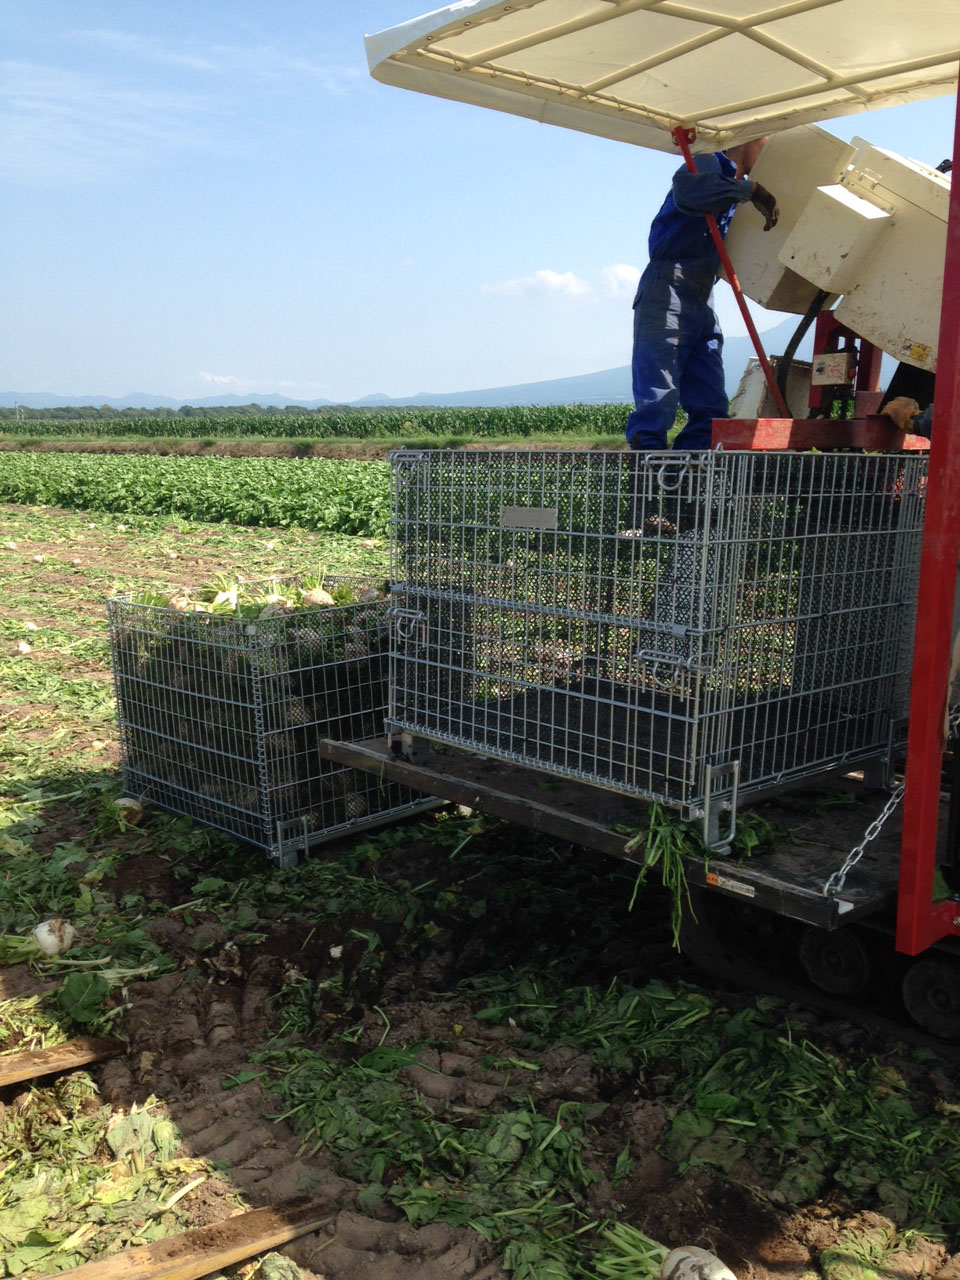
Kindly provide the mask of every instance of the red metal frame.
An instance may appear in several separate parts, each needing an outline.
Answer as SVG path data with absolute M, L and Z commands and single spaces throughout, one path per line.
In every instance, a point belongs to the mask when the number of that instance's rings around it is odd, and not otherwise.
M 929 475 L 927 483 L 914 650 L 895 945 L 899 952 L 914 956 L 948 935 L 960 936 L 960 900 L 934 901 L 945 714 L 960 548 L 960 429 L 954 430 L 960 411 L 960 190 L 954 182 L 950 197 Z M 707 216 L 708 225 L 782 419 L 762 419 L 753 424 L 729 420 L 715 424 L 713 441 L 730 447 L 795 448 L 816 429 L 836 448 L 839 444 L 838 423 L 823 421 L 792 423 L 756 330 L 714 218 Z M 871 349 L 861 380 L 859 369 L 856 391 L 874 392 L 879 369 L 879 355 Z M 689 169 L 696 170 L 689 144 L 695 140 L 695 131 L 678 126 L 672 133 Z M 863 439 L 873 439 L 885 429 L 875 419 L 845 424 Z M 953 167 L 960 165 L 960 100 L 958 96 L 954 141 Z M 754 444 L 733 443 L 751 434 Z M 900 448 L 917 438 L 900 436 Z
M 895 946 L 898 952 L 914 956 L 947 936 L 960 936 L 960 900 L 933 901 L 940 808 L 940 788 L 947 698 L 960 549 L 960 190 L 954 182 L 950 196 L 929 474 L 926 493 L 912 678 Z M 789 418 L 713 218 L 707 219 L 782 418 L 716 421 L 712 440 L 729 448 L 775 449 L 820 447 L 925 448 L 922 438 L 904 436 L 877 417 L 835 422 L 823 419 L 796 421 Z M 881 353 L 862 341 L 855 389 L 866 404 L 878 387 Z M 696 134 L 678 128 L 673 134 L 690 169 L 694 168 L 689 146 Z M 960 164 L 960 97 L 955 122 L 953 166 Z M 829 316 L 818 322 L 817 341 L 825 341 L 836 322 Z
M 855 392 L 857 396 L 879 392 L 883 353 L 881 349 L 866 341 L 861 339 L 855 386 Z
M 895 949 L 913 956 L 947 935 L 960 936 L 960 901 L 933 901 L 945 713 L 960 542 L 960 350 L 960 188 L 955 180 L 950 195 L 929 476 L 926 495 L 911 697 Z M 956 171 L 960 156 L 960 98 L 955 123 L 953 164 Z
M 712 215 L 706 214 L 706 221 L 726 275 L 733 291 L 777 409 L 784 418 L 789 417 L 789 410 L 780 391 L 751 316 L 738 279 L 731 263 L 716 221 Z M 688 169 L 696 173 L 696 166 L 689 146 L 696 138 L 696 131 L 679 126 L 672 131 L 672 137 L 680 149 Z
M 811 419 L 772 418 L 750 419 L 715 419 L 712 432 L 712 446 L 722 445 L 725 449 L 767 451 L 855 448 L 883 452 L 928 450 L 931 444 L 926 438 L 901 432 L 887 419 L 880 415 L 860 418 L 838 420 L 821 418 Z
M 855 340 L 858 345 L 856 373 L 854 385 L 854 418 L 866 416 L 867 411 L 863 406 L 869 405 L 871 410 L 879 406 L 879 398 L 874 404 L 869 398 L 879 393 L 883 352 L 835 319 L 833 311 L 821 311 L 815 319 L 813 356 L 838 349 L 834 344 L 836 339 L 847 338 Z M 808 402 L 811 410 L 823 408 L 823 387 L 811 385 Z

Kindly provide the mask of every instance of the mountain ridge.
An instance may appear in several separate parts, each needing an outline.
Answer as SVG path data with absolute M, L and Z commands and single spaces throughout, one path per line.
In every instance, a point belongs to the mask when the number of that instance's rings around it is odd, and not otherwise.
M 122 409 L 232 408 L 251 405 L 265 407 L 314 409 L 328 407 L 361 408 L 442 407 L 504 407 L 510 405 L 540 405 L 632 403 L 630 365 L 625 365 L 589 373 L 498 387 L 447 393 L 423 392 L 401 398 L 374 393 L 346 403 L 327 399 L 304 400 L 266 393 L 244 397 L 235 395 L 186 399 L 134 392 L 122 397 L 10 391 L 0 392 L 0 408 L 103 407 Z M 734 393 L 753 348 L 750 339 L 745 336 L 725 340 L 724 361 L 728 396 Z M 766 349 L 774 355 L 784 349 L 797 324 L 793 317 L 761 335 Z M 809 335 L 800 353 L 810 345 Z

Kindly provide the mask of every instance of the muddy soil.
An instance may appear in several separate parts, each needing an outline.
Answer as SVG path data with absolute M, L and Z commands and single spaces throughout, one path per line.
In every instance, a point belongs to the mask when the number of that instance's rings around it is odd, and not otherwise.
M 282 1248 L 310 1280 L 507 1280 L 496 1251 L 474 1230 L 437 1223 L 414 1227 L 390 1204 L 361 1208 L 363 1187 L 345 1174 L 333 1151 L 307 1149 L 277 1113 L 278 1101 L 262 1084 L 263 1068 L 253 1055 L 270 1036 L 272 1003 L 289 982 L 306 978 L 318 984 L 339 974 L 343 981 L 301 1040 L 326 1055 L 359 1057 L 378 1047 L 435 1043 L 401 1071 L 408 1100 L 423 1098 L 434 1112 L 509 1110 L 523 1095 L 549 1116 L 569 1102 L 606 1104 L 595 1122 L 597 1136 L 589 1211 L 631 1223 L 669 1247 L 693 1243 L 719 1254 L 741 1280 L 809 1280 L 817 1274 L 819 1256 L 845 1234 L 890 1224 L 870 1213 L 851 1218 L 829 1199 L 801 1212 L 790 1212 L 744 1159 L 725 1176 L 701 1167 L 679 1168 L 658 1151 L 669 1115 L 651 1080 L 599 1067 L 590 1055 L 563 1043 L 540 1055 L 536 1076 L 490 1068 L 491 1058 L 523 1057 L 520 1030 L 480 1019 L 457 983 L 524 956 L 523 922 L 491 912 L 453 938 L 441 929 L 437 943 L 406 957 L 380 922 L 381 961 L 373 972 L 362 972 L 364 917 L 354 915 L 321 925 L 276 923 L 255 942 L 235 944 L 216 918 L 198 918 L 183 909 L 186 892 L 163 857 L 147 854 L 123 862 L 111 886 L 118 898 L 131 890 L 173 909 L 150 920 L 146 930 L 176 964 L 175 971 L 131 987 L 124 1029 L 130 1052 L 96 1069 L 103 1100 L 122 1110 L 158 1097 L 183 1135 L 181 1156 L 211 1160 L 219 1171 L 187 1200 L 193 1226 L 218 1222 L 236 1212 L 238 1193 L 247 1206 L 259 1207 L 306 1195 L 330 1211 L 329 1225 Z M 704 981 L 671 947 L 662 900 L 654 892 L 634 916 L 632 934 L 588 960 L 576 980 L 601 984 L 628 965 L 631 980 Z M 960 1259 L 939 1242 L 922 1240 L 886 1268 L 892 1278 L 957 1280 Z M 392 851 L 390 875 L 403 884 L 446 874 L 435 847 L 413 841 Z M 628 1178 L 613 1185 L 610 1170 L 626 1145 L 636 1162 Z M 847 1023 L 822 1029 L 828 1044 L 856 1041 L 859 1031 Z M 735 1008 L 752 998 L 734 991 L 719 992 Z M 556 947 L 570 945 L 558 919 Z M 339 1032 L 354 1028 L 348 1050 Z M 335 848 L 315 856 L 337 857 Z
M 628 911 L 629 883 L 606 893 L 622 904 L 615 931 L 594 935 L 590 916 L 544 912 L 533 885 L 528 902 L 501 893 L 510 869 L 473 876 L 468 893 L 493 905 L 485 912 L 454 914 L 410 948 L 397 930 L 356 912 L 318 921 L 265 918 L 255 938 L 231 937 L 219 916 L 190 909 L 193 880 L 175 874 L 180 852 L 157 841 L 151 853 L 130 853 L 129 837 L 101 834 L 61 796 L 73 787 L 58 785 L 32 843 L 37 854 L 70 840 L 124 856 L 111 882 L 112 895 L 141 894 L 146 906 L 143 927 L 174 964 L 170 973 L 130 985 L 120 1030 L 130 1046 L 126 1055 L 91 1070 L 104 1100 L 122 1112 L 154 1097 L 183 1134 L 179 1155 L 213 1162 L 214 1172 L 180 1202 L 192 1226 L 221 1222 L 244 1204 L 256 1208 L 307 1195 L 330 1210 L 330 1225 L 283 1248 L 310 1280 L 501 1280 L 502 1254 L 468 1226 L 410 1224 L 388 1201 L 372 1207 L 333 1149 L 304 1144 L 281 1114 L 282 1102 L 267 1086 L 258 1052 L 275 1029 L 277 1004 L 293 983 L 306 979 L 323 993 L 297 1043 L 333 1059 L 354 1061 L 372 1050 L 430 1043 L 401 1072 L 405 1106 L 423 1099 L 435 1115 L 498 1114 L 528 1098 L 548 1117 L 575 1102 L 595 1109 L 588 1210 L 634 1225 L 665 1245 L 697 1244 L 719 1254 L 741 1280 L 813 1280 L 823 1268 L 823 1254 L 851 1232 L 893 1232 L 892 1224 L 869 1212 L 852 1216 L 847 1202 L 830 1192 L 802 1211 L 793 1211 L 745 1157 L 724 1175 L 705 1167 L 678 1165 L 662 1153 L 671 1102 L 660 1090 L 656 1072 L 601 1069 L 592 1055 L 561 1041 L 539 1054 L 536 1073 L 519 1067 L 528 1052 L 516 1027 L 476 1017 L 482 1003 L 462 984 L 545 955 L 583 957 L 567 967 L 570 982 L 604 990 L 616 978 L 640 987 L 654 979 L 705 985 L 727 1009 L 746 1009 L 756 997 L 714 982 L 691 966 L 671 947 L 668 902 L 652 888 Z M 194 582 L 223 567 L 223 551 L 181 534 L 180 557 L 171 567 L 158 548 L 148 562 L 109 528 L 98 526 L 87 543 L 68 551 L 55 542 L 28 547 L 77 563 L 45 566 L 34 601 L 15 610 L 41 625 L 63 625 L 57 602 L 104 565 L 104 583 L 64 615 L 94 617 L 114 576 L 182 574 Z M 436 846 L 412 836 L 394 845 L 378 874 L 396 886 L 459 883 L 459 864 Z M 894 1280 L 960 1280 L 959 1222 L 947 1243 L 917 1238 L 910 1250 L 884 1258 L 884 1274 Z M 828 1051 L 855 1053 L 869 1049 L 895 1062 L 896 1045 L 844 1019 L 825 1023 L 809 1014 L 804 1030 Z M 942 1099 L 960 1115 L 960 1074 L 932 1064 L 910 1077 L 918 1099 Z M 830 809 L 810 838 L 851 848 L 864 828 L 858 814 Z M 557 844 L 554 864 L 544 863 L 543 885 L 562 865 L 592 863 L 595 884 L 613 875 L 615 860 Z M 22 965 L 0 969 L 0 1001 L 41 993 L 51 986 Z M 57 721 L 57 709 L 20 700 L 18 714 Z M 614 1178 L 617 1156 L 628 1148 L 634 1163 L 627 1177 Z M 475 840 L 489 840 L 490 858 L 508 838 L 502 826 Z M 116 743 L 97 742 L 105 770 L 116 760 Z M 367 964 L 365 937 L 378 935 L 377 966 Z M 320 540 L 298 534 L 298 549 L 307 558 Z M 310 857 L 336 860 L 343 852 L 331 844 Z M 868 1280 L 853 1267 L 837 1280 Z

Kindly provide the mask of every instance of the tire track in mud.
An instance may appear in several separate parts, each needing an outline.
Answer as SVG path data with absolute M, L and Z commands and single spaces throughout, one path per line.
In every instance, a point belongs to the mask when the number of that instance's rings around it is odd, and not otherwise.
M 179 1155 L 207 1161 L 216 1173 L 184 1203 L 198 1225 L 233 1213 L 238 1193 L 252 1209 L 308 1193 L 338 1215 L 330 1228 L 287 1245 L 283 1251 L 310 1274 L 338 1280 L 507 1280 L 494 1247 L 473 1230 L 436 1223 L 415 1227 L 392 1204 L 365 1214 L 357 1198 L 365 1186 L 343 1175 L 335 1155 L 323 1149 L 304 1155 L 302 1139 L 283 1121 L 269 1119 L 282 1105 L 254 1076 L 264 1071 L 250 1056 L 269 1039 L 269 1004 L 291 973 L 291 961 L 310 968 L 307 951 L 277 954 L 288 934 L 242 949 L 226 941 L 215 921 L 188 928 L 179 918 L 166 916 L 147 928 L 188 967 L 131 987 L 125 1029 L 131 1047 L 127 1058 L 108 1062 L 98 1071 L 104 1100 L 121 1109 L 155 1096 L 183 1136 Z M 535 1054 L 536 1072 L 519 1066 L 528 1056 L 519 1028 L 476 1020 L 467 998 L 442 989 L 457 964 L 450 952 L 431 952 L 417 966 L 392 968 L 374 997 L 367 993 L 349 1053 L 355 1059 L 381 1047 L 430 1043 L 398 1073 L 412 1103 L 428 1107 L 439 1119 L 454 1112 L 490 1115 L 533 1104 L 540 1114 L 557 1118 L 564 1103 L 611 1103 L 597 1125 L 598 1148 L 583 1154 L 593 1176 L 582 1208 L 598 1219 L 611 1214 L 636 1222 L 669 1245 L 696 1240 L 756 1277 L 774 1274 L 787 1280 L 809 1273 L 814 1253 L 800 1238 L 784 1255 L 785 1215 L 700 1168 L 678 1179 L 675 1166 L 655 1149 L 667 1125 L 666 1107 L 641 1095 L 644 1081 L 608 1079 L 589 1053 L 562 1043 Z M 630 1178 L 615 1188 L 608 1179 L 618 1152 L 628 1146 L 638 1158 Z M 317 934 L 315 954 L 326 957 L 330 940 Z M 327 1051 L 342 1058 L 343 1048 L 331 1043 Z M 322 1037 L 308 1043 L 324 1054 Z M 222 1087 L 230 1077 L 241 1079 L 235 1088 Z M 214 944 L 197 958 L 197 944 Z M 724 1220 L 718 1223 L 715 1208 L 723 1204 Z M 516 1064 L 499 1070 L 491 1062 Z
M 489 1244 L 473 1230 L 436 1223 L 416 1228 L 402 1220 L 385 1221 L 357 1211 L 356 1198 L 362 1186 L 338 1175 L 333 1162 L 323 1151 L 304 1158 L 300 1140 L 284 1122 L 267 1119 L 278 1103 L 253 1079 L 226 1090 L 221 1083 L 231 1076 L 259 1070 L 248 1054 L 268 1038 L 267 1003 L 283 982 L 283 962 L 275 955 L 256 956 L 245 973 L 238 963 L 226 973 L 215 968 L 189 982 L 181 971 L 132 986 L 125 1030 L 131 1048 L 126 1058 L 105 1063 L 98 1071 L 101 1095 L 112 1107 L 127 1108 L 153 1095 L 183 1136 L 178 1156 L 204 1160 L 217 1172 L 186 1201 L 195 1225 L 228 1217 L 235 1209 L 237 1194 L 253 1209 L 307 1194 L 328 1206 L 337 1216 L 329 1228 L 293 1242 L 281 1250 L 310 1275 L 318 1274 L 328 1280 L 506 1280 Z M 408 1068 L 411 1093 L 423 1083 L 432 1091 L 423 1095 L 441 1108 L 456 1095 L 482 1106 L 503 1092 L 497 1085 L 437 1074 L 431 1065 Z M 455 1055 L 447 1066 L 460 1071 L 471 1059 Z

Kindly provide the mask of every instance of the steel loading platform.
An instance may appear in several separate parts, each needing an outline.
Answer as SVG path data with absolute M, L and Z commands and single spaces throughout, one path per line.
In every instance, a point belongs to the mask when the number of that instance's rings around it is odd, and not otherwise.
M 847 773 L 805 782 L 805 790 L 783 790 L 756 806 L 774 827 L 786 833 L 773 851 L 745 860 L 711 854 L 685 859 L 688 883 L 827 930 L 884 911 L 895 903 L 899 868 L 900 827 L 899 810 L 894 812 L 848 873 L 840 889 L 828 893 L 824 887 L 887 804 L 889 793 L 868 790 L 857 776 Z M 394 752 L 385 736 L 352 743 L 323 739 L 318 745 L 320 756 L 534 830 L 639 864 L 642 853 L 627 854 L 626 845 L 646 821 L 647 805 L 630 797 L 572 779 L 555 777 L 526 767 L 417 739 L 414 761 Z

